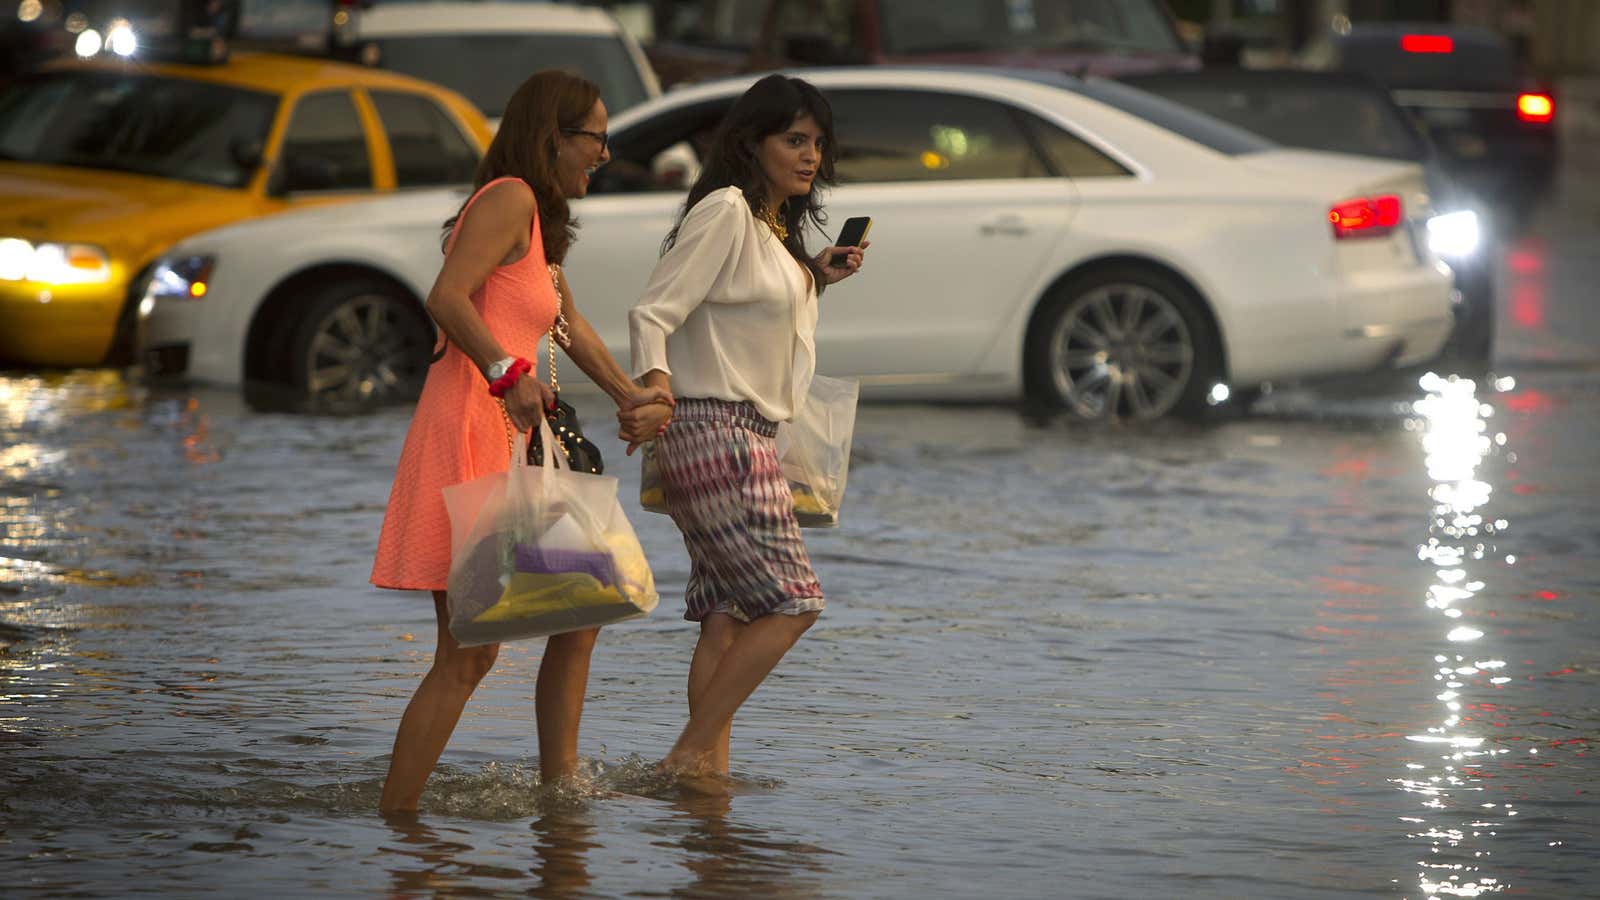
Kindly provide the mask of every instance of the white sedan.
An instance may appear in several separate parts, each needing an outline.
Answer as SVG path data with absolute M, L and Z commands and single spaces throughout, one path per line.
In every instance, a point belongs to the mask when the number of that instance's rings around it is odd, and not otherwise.
M 861 378 L 866 395 L 920 397 L 1032 395 L 1086 418 L 1147 418 L 1202 409 L 1235 390 L 1267 382 L 1415 364 L 1436 356 L 1451 330 L 1450 272 L 1428 249 L 1424 224 L 1429 213 L 1421 170 L 1413 164 L 1280 148 L 1251 134 L 1117 83 L 1055 75 L 876 67 L 800 72 L 831 98 L 839 146 L 839 184 L 827 198 L 833 221 L 865 214 L 874 219 L 868 269 L 826 293 L 817 338 L 820 371 Z M 273 384 L 316 401 L 363 403 L 409 395 L 425 370 L 429 329 L 420 305 L 439 263 L 439 224 L 460 205 L 462 191 L 419 193 L 302 212 L 232 226 L 185 242 L 156 274 L 143 304 L 151 365 L 222 383 Z M 597 175 L 588 198 L 573 205 L 583 227 L 566 265 L 580 303 L 615 354 L 627 354 L 626 311 L 641 291 L 715 124 L 750 77 L 680 89 L 612 119 L 614 162 Z

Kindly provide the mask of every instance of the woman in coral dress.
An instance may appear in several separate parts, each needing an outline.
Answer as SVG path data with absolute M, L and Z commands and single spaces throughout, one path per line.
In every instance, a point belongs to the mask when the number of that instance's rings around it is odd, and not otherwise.
M 501 126 L 476 174 L 477 190 L 449 223 L 445 262 L 426 303 L 445 337 L 444 354 L 431 368 L 407 434 L 385 516 L 371 581 L 382 588 L 432 591 L 439 637 L 433 663 L 402 716 L 380 804 L 384 811 L 415 811 L 424 787 L 471 693 L 493 665 L 499 645 L 461 647 L 450 634 L 446 591 L 450 557 L 450 526 L 442 488 L 510 468 L 506 422 L 525 432 L 554 401 L 549 388 L 534 376 L 530 362 L 561 309 L 572 330 L 568 356 L 617 403 L 621 438 L 634 445 L 657 434 L 670 416 L 671 393 L 639 387 L 627 376 L 574 305 L 563 278 L 559 296 L 548 265 L 561 263 L 577 231 L 566 201 L 585 195 L 591 171 L 607 161 L 606 112 L 593 83 L 565 72 L 547 71 L 531 76 L 510 99 Z M 591 652 L 599 629 L 549 637 L 538 676 L 536 698 L 541 774 L 547 782 L 575 771 L 577 739 Z

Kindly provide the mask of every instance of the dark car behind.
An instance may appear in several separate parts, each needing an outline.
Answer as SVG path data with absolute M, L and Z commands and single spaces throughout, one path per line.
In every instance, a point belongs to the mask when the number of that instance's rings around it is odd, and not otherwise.
M 1381 85 L 1363 76 L 1341 73 L 1264 70 L 1222 69 L 1199 72 L 1125 76 L 1124 83 L 1180 103 L 1288 146 L 1411 161 L 1423 165 L 1434 214 L 1419 233 L 1451 265 L 1461 297 L 1456 307 L 1456 327 L 1444 354 L 1467 371 L 1480 370 L 1490 362 L 1495 323 L 1497 251 L 1493 222 L 1472 193 L 1460 186 L 1427 138 Z
M 1313 64 L 1369 77 L 1386 86 L 1397 105 L 1411 113 L 1432 139 L 1442 164 L 1460 183 L 1520 216 L 1525 215 L 1550 188 L 1557 162 L 1556 98 L 1523 70 L 1508 39 L 1486 29 L 1453 25 L 1386 23 L 1355 25 L 1310 55 Z

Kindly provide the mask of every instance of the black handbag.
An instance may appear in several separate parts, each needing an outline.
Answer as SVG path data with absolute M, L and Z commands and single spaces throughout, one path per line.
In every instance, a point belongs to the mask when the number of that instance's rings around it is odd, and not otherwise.
M 549 334 L 549 374 L 551 390 L 555 393 L 556 404 L 554 412 L 546 411 L 546 417 L 570 469 L 595 474 L 603 474 L 604 464 L 601 453 L 597 446 L 583 435 L 577 413 L 571 405 L 560 399 L 556 365 L 556 345 L 558 341 L 563 348 L 570 346 L 571 338 L 567 320 L 560 310 L 562 299 L 559 264 L 550 264 L 549 269 L 558 299 L 558 312 Z M 528 450 L 529 465 L 542 465 L 543 453 L 541 432 L 535 429 L 530 435 Z
M 564 454 L 570 470 L 603 475 L 604 465 L 602 456 L 597 446 L 583 435 L 575 409 L 557 396 L 555 412 L 547 412 L 546 417 L 556 438 L 558 448 Z M 535 466 L 542 465 L 543 453 L 541 430 L 535 430 L 530 433 L 527 454 L 528 463 Z

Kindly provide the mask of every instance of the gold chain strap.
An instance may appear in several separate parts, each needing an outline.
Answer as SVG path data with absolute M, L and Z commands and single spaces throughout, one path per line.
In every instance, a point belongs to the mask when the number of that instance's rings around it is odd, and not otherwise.
M 552 262 L 548 267 L 550 272 L 558 303 L 557 313 L 550 330 L 549 351 L 549 375 L 552 392 L 559 394 L 559 385 L 556 370 L 556 346 L 558 342 L 564 348 L 570 347 L 572 340 L 568 321 L 563 313 L 564 297 L 561 287 L 561 266 Z
M 558 341 L 563 348 L 569 347 L 571 343 L 570 329 L 568 321 L 562 312 L 563 298 L 560 281 L 561 267 L 557 264 L 549 264 L 549 270 L 556 293 L 558 304 L 557 314 L 549 332 L 549 374 L 551 391 L 559 394 L 559 386 L 556 363 L 556 346 Z M 503 398 L 498 398 L 498 403 L 506 434 L 508 459 L 515 456 L 514 439 L 514 429 Z M 536 372 L 530 374 L 536 378 Z
M 505 430 L 507 445 L 507 450 L 508 458 L 514 458 L 515 453 L 514 448 L 514 430 L 503 398 L 497 398 L 498 403 Z

